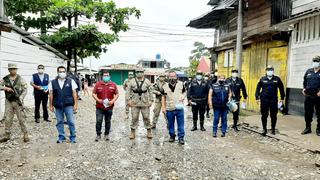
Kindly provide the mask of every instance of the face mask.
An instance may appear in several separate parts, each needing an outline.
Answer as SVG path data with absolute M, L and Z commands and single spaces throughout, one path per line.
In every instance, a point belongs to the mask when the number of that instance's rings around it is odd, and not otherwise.
M 59 78 L 64 79 L 66 78 L 66 73 L 64 72 L 62 73 L 58 73 Z
M 202 75 L 196 75 L 196 79 L 198 80 L 202 80 Z
M 163 82 L 165 79 L 164 77 L 159 77 L 159 81 Z
M 319 68 L 320 66 L 320 62 L 313 62 L 313 68 Z
M 137 73 L 137 75 L 135 75 L 139 78 L 142 78 L 143 77 L 143 73 Z
M 38 69 L 38 73 L 41 74 L 45 73 L 44 72 L 44 70 L 42 69 Z
M 210 78 L 206 76 L 206 77 L 203 78 L 206 80 L 208 80 Z
M 217 76 L 218 76 L 218 72 L 215 72 L 214 75 Z
M 238 77 L 238 73 L 232 73 L 232 77 L 234 78 Z
M 274 75 L 274 71 L 267 71 L 267 76 L 271 77 L 272 76 Z
M 176 79 L 169 79 L 170 84 L 174 84 L 178 81 Z
M 225 81 L 221 79 L 217 81 L 220 83 L 218 84 L 223 84 L 224 82 Z
M 111 78 L 109 77 L 111 76 L 103 76 L 103 81 L 105 82 L 109 82 Z
M 70 71 L 73 72 L 75 71 L 75 68 L 70 68 Z
M 130 74 L 129 79 L 132 79 L 134 77 L 131 75 Z

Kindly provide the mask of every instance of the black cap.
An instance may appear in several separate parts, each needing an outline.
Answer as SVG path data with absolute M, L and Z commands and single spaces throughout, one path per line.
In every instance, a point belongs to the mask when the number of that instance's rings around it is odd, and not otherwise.
M 320 56 L 316 56 L 313 58 L 313 62 L 320 62 Z
M 235 68 L 230 71 L 233 73 L 238 73 L 238 69 Z
M 274 70 L 274 67 L 272 65 L 268 65 L 266 68 L 266 70 Z

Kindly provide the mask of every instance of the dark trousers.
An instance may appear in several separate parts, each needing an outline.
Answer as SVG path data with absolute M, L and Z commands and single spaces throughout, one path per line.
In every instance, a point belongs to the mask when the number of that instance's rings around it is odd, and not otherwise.
M 233 125 L 234 127 L 237 126 L 237 125 L 239 118 L 240 109 L 239 102 L 236 103 L 238 107 L 237 111 L 233 112 L 233 116 L 234 124 Z
M 305 106 L 305 117 L 306 127 L 311 127 L 311 124 L 313 120 L 314 109 L 316 111 L 317 121 L 317 128 L 320 129 L 320 97 L 316 97 L 308 96 L 305 99 L 304 108 Z
M 102 133 L 101 134 L 102 127 L 103 118 L 105 121 L 105 135 L 109 135 L 110 130 L 111 126 L 111 122 L 112 114 L 113 113 L 112 110 L 104 110 L 96 108 L 96 133 L 99 137 Z
M 206 115 L 209 115 L 210 109 L 208 102 L 206 105 Z
M 35 104 L 35 119 L 40 119 L 40 106 L 42 102 L 43 114 L 43 118 L 44 120 L 48 120 L 48 110 L 47 106 L 48 100 L 48 93 L 47 93 L 41 92 L 43 93 L 36 93 L 34 94 Z
M 206 109 L 206 104 L 204 103 L 197 103 L 196 105 L 192 105 L 193 120 L 193 124 L 195 128 L 197 126 L 198 116 L 199 114 L 200 120 L 200 126 L 202 127 L 204 123 L 204 116 Z
M 261 109 L 261 113 L 262 117 L 261 117 L 263 129 L 267 129 L 267 119 L 270 112 L 271 122 L 271 128 L 274 129 L 275 129 L 277 121 L 278 103 L 276 101 L 274 102 L 265 101 L 261 100 L 261 106 L 260 104 Z

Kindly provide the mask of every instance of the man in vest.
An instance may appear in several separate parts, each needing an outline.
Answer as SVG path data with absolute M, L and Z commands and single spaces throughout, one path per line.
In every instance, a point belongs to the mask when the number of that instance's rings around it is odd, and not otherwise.
M 175 71 L 170 71 L 169 74 L 169 83 L 166 83 L 163 88 L 164 90 L 164 96 L 162 96 L 162 110 L 164 114 L 166 114 L 168 121 L 169 133 L 170 137 L 169 142 L 174 142 L 176 137 L 175 130 L 175 121 L 177 121 L 178 129 L 178 138 L 179 144 L 183 145 L 185 143 L 184 138 L 185 134 L 184 125 L 184 104 L 183 104 L 186 94 L 186 90 L 182 82 L 177 80 L 177 75 Z
M 115 103 L 119 96 L 117 85 L 113 82 L 112 82 L 110 77 L 109 72 L 103 72 L 103 74 L 102 81 L 97 82 L 97 83 L 94 88 L 93 93 L 92 95 L 96 102 L 96 132 L 97 136 L 95 140 L 97 143 L 101 138 L 101 133 L 103 118 L 105 121 L 105 140 L 108 141 L 109 139 L 109 134 L 111 126 L 111 120 L 113 112 L 113 108 Z
M 307 70 L 304 76 L 303 87 L 304 88 L 302 92 L 305 97 L 305 101 L 304 105 L 305 109 L 305 121 L 306 127 L 302 133 L 302 135 L 308 134 L 312 132 L 311 129 L 311 124 L 313 120 L 314 109 L 316 112 L 317 121 L 317 125 L 316 132 L 317 136 L 320 136 L 320 56 L 317 56 L 313 58 L 313 67 Z
M 229 86 L 225 81 L 225 76 L 223 75 L 219 75 L 216 83 L 212 85 L 211 86 L 209 91 L 208 102 L 210 109 L 214 109 L 213 133 L 213 137 L 217 137 L 217 133 L 219 121 L 220 117 L 221 119 L 221 126 L 222 124 L 221 130 L 222 132 L 221 137 L 225 137 L 228 126 L 227 125 L 227 115 L 228 111 L 227 104 L 231 99 L 232 94 L 231 90 Z
M 164 92 L 163 89 L 164 84 L 166 84 L 165 79 L 166 79 L 166 75 L 165 73 L 161 73 L 159 76 L 159 78 L 153 86 L 154 86 L 153 93 L 154 93 L 156 98 L 155 99 L 154 107 L 153 112 L 154 113 L 153 120 L 153 127 L 151 128 L 155 129 L 158 121 L 161 110 L 162 102 L 162 96 Z
M 129 138 L 131 139 L 135 139 L 135 132 L 137 127 L 138 127 L 140 111 L 142 113 L 144 125 L 147 130 L 147 138 L 152 139 L 152 131 L 151 133 L 152 126 L 150 122 L 150 108 L 153 102 L 153 100 L 152 85 L 150 81 L 144 77 L 144 69 L 139 67 L 136 71 L 136 78 L 134 78 L 130 81 L 128 86 L 129 94 L 129 101 L 128 103 L 131 108 L 132 119 L 131 124 L 131 133 Z
M 5 133 L 4 137 L 0 140 L 0 142 L 5 142 L 11 139 L 11 129 L 13 122 L 13 118 L 16 113 L 22 132 L 24 133 L 24 134 L 23 138 L 24 142 L 28 142 L 30 140 L 28 136 L 28 132 L 25 123 L 26 118 L 24 110 L 24 103 L 23 101 L 27 93 L 27 84 L 25 80 L 19 75 L 17 73 L 17 64 L 9 63 L 8 65 L 8 69 L 10 73 L 9 75 L 5 76 L 1 82 L 0 83 L 0 90 L 4 90 L 5 92 L 5 112 L 6 116 L 5 125 Z
M 77 98 L 77 93 L 76 89 L 78 88 L 77 85 L 73 79 L 67 78 L 66 69 L 64 66 L 59 66 L 57 69 L 58 77 L 50 82 L 48 87 L 49 91 L 50 112 L 55 112 L 57 122 L 56 126 L 59 134 L 58 138 L 57 143 L 64 143 L 66 140 L 64 128 L 64 116 L 66 116 L 67 122 L 70 132 L 70 143 L 76 143 L 76 132 L 74 120 L 74 114 L 77 110 L 78 105 Z
M 207 131 L 204 127 L 204 122 L 206 107 L 208 100 L 207 101 L 208 95 L 208 91 L 209 91 L 207 82 L 203 79 L 203 77 L 202 72 L 197 72 L 196 78 L 191 83 L 189 86 L 188 91 L 188 98 L 189 102 L 192 106 L 193 120 L 193 127 L 190 131 L 195 131 L 197 130 L 197 126 L 198 116 L 200 119 L 200 130 L 203 131 Z
M 232 76 L 227 79 L 226 82 L 230 87 L 232 92 L 232 99 L 235 100 L 238 107 L 237 111 L 233 112 L 233 118 L 234 122 L 232 127 L 234 130 L 235 131 L 239 131 L 237 127 L 237 125 L 239 118 L 240 106 L 240 101 L 242 97 L 241 95 L 241 91 L 244 98 L 244 105 L 246 102 L 247 96 L 246 87 L 243 80 L 239 77 L 238 76 L 238 71 L 237 69 L 233 69 L 231 72 Z
M 269 115 L 269 111 L 270 112 L 271 122 L 271 132 L 274 136 L 275 135 L 275 131 L 277 120 L 278 106 L 282 104 L 285 97 L 284 86 L 280 78 L 280 77 L 274 75 L 274 69 L 272 66 L 268 65 L 266 69 L 266 76 L 263 76 L 259 81 L 257 85 L 255 96 L 256 96 L 257 103 L 260 104 L 261 112 L 261 117 L 262 125 L 263 129 L 262 136 L 266 136 L 267 132 L 267 119 Z M 278 90 L 279 88 L 281 98 L 279 102 L 278 101 Z
M 49 75 L 45 73 L 44 72 L 44 66 L 42 65 L 38 65 L 38 73 L 33 74 L 32 77 L 30 84 L 32 85 L 34 89 L 35 109 L 35 121 L 36 123 L 40 123 L 40 106 L 42 102 L 43 116 L 44 121 L 51 122 L 48 118 L 48 111 L 47 107 L 48 99 L 48 93 Z
M 125 112 L 126 114 L 125 119 L 129 119 L 130 107 L 128 105 L 128 101 L 129 93 L 128 95 L 129 90 L 128 87 L 129 83 L 134 77 L 134 71 L 133 73 L 132 71 L 128 73 L 128 79 L 125 80 L 123 84 L 123 88 L 125 91 Z

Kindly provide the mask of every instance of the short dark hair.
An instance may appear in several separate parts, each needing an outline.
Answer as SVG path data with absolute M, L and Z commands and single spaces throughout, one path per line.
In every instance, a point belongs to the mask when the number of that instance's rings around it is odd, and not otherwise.
M 59 66 L 57 69 L 57 72 L 59 72 L 59 69 L 64 69 L 65 70 L 67 69 L 63 66 Z
M 39 69 L 40 67 L 44 68 L 44 65 L 40 64 L 36 67 Z

